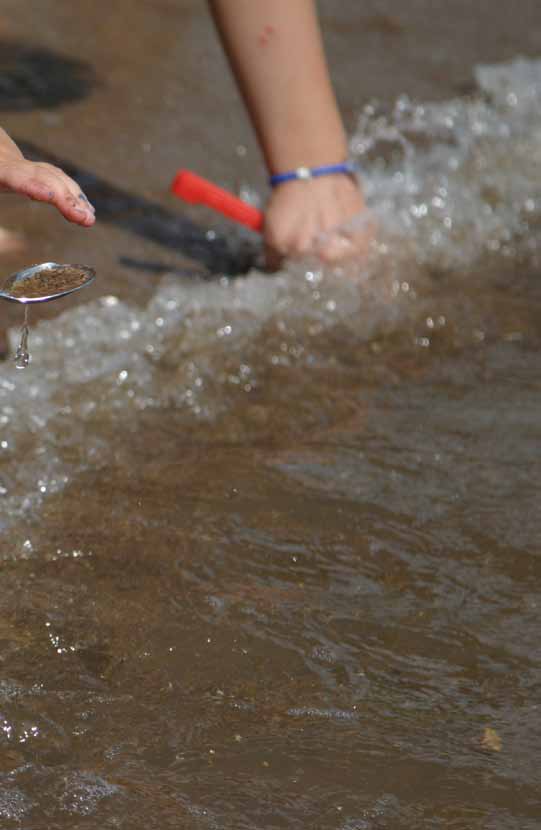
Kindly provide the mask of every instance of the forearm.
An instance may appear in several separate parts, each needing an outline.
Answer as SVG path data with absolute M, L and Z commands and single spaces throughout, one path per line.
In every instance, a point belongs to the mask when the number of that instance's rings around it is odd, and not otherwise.
M 210 5 L 233 69 L 247 105 L 270 172 L 275 173 L 298 167 L 331 164 L 343 161 L 347 155 L 347 142 L 329 77 L 313 0 L 210 0 Z
M 24 157 L 18 147 L 15 143 L 5 131 L 3 128 L 0 128 L 0 158 L 21 159 Z

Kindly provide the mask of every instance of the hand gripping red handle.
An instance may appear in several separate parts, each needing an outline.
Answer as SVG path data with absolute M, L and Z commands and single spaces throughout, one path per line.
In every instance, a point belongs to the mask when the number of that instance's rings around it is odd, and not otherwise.
M 181 199 L 193 204 L 203 204 L 223 214 L 229 218 L 254 230 L 260 232 L 263 226 L 263 212 L 223 189 L 203 178 L 187 170 L 179 170 L 171 186 L 172 192 Z

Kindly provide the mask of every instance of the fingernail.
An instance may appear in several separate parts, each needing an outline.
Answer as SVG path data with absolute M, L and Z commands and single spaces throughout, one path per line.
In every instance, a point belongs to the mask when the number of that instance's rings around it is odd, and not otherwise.
M 89 200 L 87 196 L 82 192 L 79 195 L 79 199 L 84 201 L 87 205 L 89 209 L 95 212 L 95 208 Z

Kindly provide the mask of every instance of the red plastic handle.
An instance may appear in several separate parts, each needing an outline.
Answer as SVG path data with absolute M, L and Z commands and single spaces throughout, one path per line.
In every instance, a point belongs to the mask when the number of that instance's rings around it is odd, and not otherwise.
M 263 213 L 256 208 L 223 189 L 203 178 L 187 170 L 179 170 L 171 186 L 172 192 L 181 199 L 194 204 L 203 204 L 223 214 L 229 218 L 258 232 L 262 230 L 263 224 Z

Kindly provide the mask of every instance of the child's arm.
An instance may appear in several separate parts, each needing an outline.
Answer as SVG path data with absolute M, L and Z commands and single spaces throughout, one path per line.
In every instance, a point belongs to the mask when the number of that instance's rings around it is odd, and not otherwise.
M 0 128 L 0 192 L 11 192 L 24 195 L 34 200 L 51 203 L 70 221 L 88 227 L 95 223 L 94 209 L 77 184 L 60 169 L 50 164 L 25 160 L 17 146 L 10 138 L 5 131 Z
M 328 73 L 313 0 L 211 0 L 211 7 L 234 71 L 248 108 L 271 174 L 286 172 L 302 166 L 309 167 L 337 164 L 345 161 L 348 153 L 347 142 Z M 306 181 L 294 181 L 279 185 L 273 192 L 267 208 L 265 223 L 265 237 L 268 244 L 281 254 L 294 255 L 313 249 L 318 235 L 348 221 L 364 209 L 362 194 L 354 181 L 346 175 L 336 174 Z M 331 237 L 322 253 L 328 259 L 339 258 L 342 248 Z

